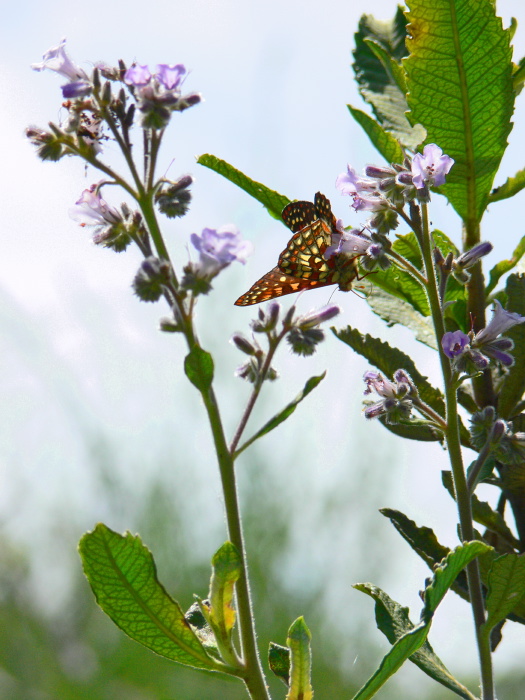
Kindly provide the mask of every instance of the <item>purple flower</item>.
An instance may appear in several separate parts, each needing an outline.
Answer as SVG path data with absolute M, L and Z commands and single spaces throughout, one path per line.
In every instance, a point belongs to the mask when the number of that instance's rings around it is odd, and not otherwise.
M 355 257 L 363 255 L 367 252 L 373 241 L 358 229 L 354 229 L 350 231 L 345 231 L 344 228 L 341 232 L 333 233 L 331 239 L 331 245 L 325 249 L 324 256 L 327 260 L 335 254 L 346 254 Z
M 72 62 L 65 50 L 66 39 L 64 37 L 58 46 L 47 51 L 43 56 L 43 62 L 32 64 L 31 68 L 36 71 L 51 70 L 69 79 L 70 82 L 61 87 L 64 99 L 72 99 L 88 95 L 92 89 L 91 84 L 85 71 Z
M 232 262 L 236 260 L 244 264 L 247 258 L 251 254 L 253 247 L 251 243 L 242 239 L 238 230 L 232 225 L 226 225 L 217 230 L 205 228 L 200 236 L 196 234 L 191 234 L 191 241 L 200 254 L 200 258 L 194 271 L 198 277 L 211 279 Z
M 470 345 L 470 338 L 460 330 L 452 332 L 448 332 L 443 335 L 441 342 L 444 353 L 450 358 L 453 359 L 462 354 L 466 348 L 468 349 Z
M 118 211 L 109 205 L 107 203 L 98 192 L 98 185 L 94 184 L 88 189 L 84 190 L 79 200 L 69 210 L 70 217 L 82 226 L 87 226 L 105 227 L 109 225 L 119 224 L 122 220 L 122 218 Z
M 455 161 L 450 157 L 443 154 L 442 149 L 435 144 L 427 144 L 423 150 L 423 154 L 416 153 L 412 162 L 412 167 L 413 183 L 417 189 L 424 189 L 425 185 L 432 186 L 439 186 L 445 183 L 445 175 L 449 172 Z
M 171 65 L 165 64 L 157 64 L 156 69 L 155 76 L 164 87 L 168 90 L 173 90 L 178 87 L 186 73 L 186 67 L 182 64 Z
M 148 84 L 151 80 L 152 76 L 148 66 L 144 65 L 135 64 L 126 70 L 124 76 L 124 80 L 128 85 L 132 85 L 135 87 L 142 87 Z
M 408 374 L 403 370 L 397 370 L 394 374 L 394 382 L 387 380 L 381 373 L 373 371 L 367 371 L 363 377 L 366 384 L 365 395 L 375 392 L 382 398 L 379 402 L 369 403 L 365 406 L 364 413 L 365 417 L 370 419 L 375 417 L 384 416 L 387 423 L 396 423 L 409 420 L 413 405 L 411 396 L 417 396 L 417 390 Z
M 347 169 L 347 173 L 341 173 L 336 180 L 336 188 L 340 190 L 343 195 L 353 195 L 362 191 L 375 191 L 377 188 L 377 184 L 374 180 L 367 178 L 359 177 L 354 169 L 348 164 Z
M 36 71 L 42 71 L 46 69 L 54 71 L 67 78 L 71 81 L 75 81 L 81 79 L 86 80 L 87 76 L 84 71 L 71 61 L 65 50 L 66 38 L 63 38 L 58 46 L 48 50 L 43 56 L 43 62 L 32 64 L 31 68 Z
M 508 311 L 503 308 L 500 302 L 496 298 L 493 308 L 493 316 L 489 324 L 483 329 L 477 333 L 472 344 L 478 346 L 485 345 L 494 341 L 499 336 L 515 325 L 520 324 L 525 322 L 525 317 L 517 313 Z

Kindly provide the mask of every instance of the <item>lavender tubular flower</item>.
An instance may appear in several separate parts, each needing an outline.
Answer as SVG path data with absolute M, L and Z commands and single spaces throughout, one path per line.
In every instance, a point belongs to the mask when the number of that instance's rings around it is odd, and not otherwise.
M 410 397 L 417 395 L 417 390 L 409 376 L 404 370 L 397 370 L 394 374 L 395 383 L 388 380 L 380 373 L 373 371 L 367 371 L 364 376 L 364 380 L 367 386 L 364 393 L 369 394 L 374 391 L 381 397 L 381 401 L 367 404 L 364 410 L 365 417 L 370 419 L 384 415 L 386 422 L 393 424 L 408 420 L 412 411 L 413 403 Z
M 46 69 L 53 71 L 64 77 L 68 78 L 70 82 L 61 87 L 64 98 L 68 99 L 72 99 L 90 94 L 92 87 L 87 75 L 84 70 L 79 67 L 70 59 L 65 50 L 66 39 L 64 37 L 58 46 L 48 50 L 43 56 L 43 62 L 32 64 L 31 68 L 36 71 L 42 71 Z
M 483 329 L 477 333 L 474 339 L 474 344 L 479 347 L 493 341 L 498 336 L 504 333 L 516 324 L 520 324 L 525 322 L 525 318 L 517 313 L 508 311 L 503 308 L 500 302 L 496 299 L 493 308 L 493 316 L 489 324 Z

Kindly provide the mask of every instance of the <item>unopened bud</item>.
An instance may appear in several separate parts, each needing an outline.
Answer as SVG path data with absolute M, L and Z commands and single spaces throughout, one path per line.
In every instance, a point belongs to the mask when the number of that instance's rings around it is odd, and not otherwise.
M 231 339 L 238 349 L 250 356 L 256 355 L 258 351 L 257 349 L 246 337 L 239 333 L 234 333 Z

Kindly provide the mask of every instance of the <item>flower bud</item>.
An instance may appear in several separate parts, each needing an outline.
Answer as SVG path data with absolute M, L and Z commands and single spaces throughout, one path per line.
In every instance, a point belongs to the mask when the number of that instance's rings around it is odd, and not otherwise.
M 234 333 L 231 339 L 238 349 L 246 354 L 251 356 L 256 355 L 259 351 L 247 338 L 240 333 Z
M 166 181 L 161 184 L 155 195 L 155 199 L 160 211 L 170 218 L 181 217 L 187 213 L 191 199 L 191 193 L 188 189 L 193 182 L 193 178 L 189 175 L 185 175 L 175 182 Z
M 170 283 L 171 269 L 169 262 L 150 256 L 143 261 L 133 281 L 132 286 L 137 296 L 142 300 L 148 302 L 157 301 L 163 293 L 166 285 Z

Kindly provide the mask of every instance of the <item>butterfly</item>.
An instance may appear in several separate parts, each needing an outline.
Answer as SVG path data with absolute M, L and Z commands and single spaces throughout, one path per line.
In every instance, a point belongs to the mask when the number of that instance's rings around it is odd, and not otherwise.
M 324 254 L 327 248 L 332 245 L 332 234 L 339 234 L 329 200 L 319 192 L 315 194 L 314 203 L 306 201 L 291 202 L 283 209 L 282 216 L 284 222 L 294 234 L 279 257 L 277 265 L 260 279 L 243 295 L 234 304 L 244 306 L 263 302 L 273 298 L 309 289 L 336 284 L 343 291 L 350 291 L 353 282 L 358 276 L 356 258 L 334 254 L 325 260 Z

